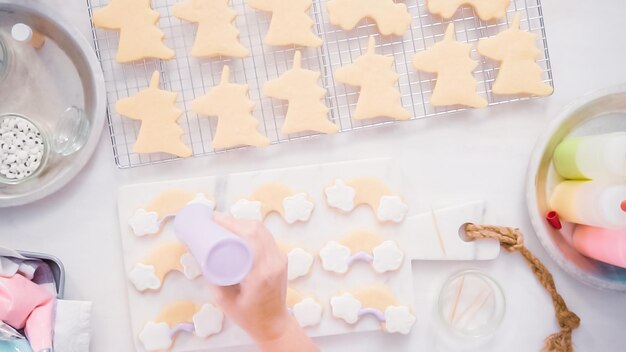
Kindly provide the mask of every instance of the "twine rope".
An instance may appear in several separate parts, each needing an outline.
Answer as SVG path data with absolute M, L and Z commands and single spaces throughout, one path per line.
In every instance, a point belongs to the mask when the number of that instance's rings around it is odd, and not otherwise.
M 529 249 L 525 247 L 523 235 L 519 229 L 495 226 L 486 226 L 471 224 L 465 225 L 465 233 L 468 238 L 472 240 L 483 239 L 494 239 L 498 240 L 503 248 L 509 252 L 518 252 L 523 256 L 530 268 L 541 284 L 550 294 L 555 310 L 555 314 L 560 327 L 560 331 L 547 337 L 542 351 L 551 352 L 573 352 L 572 337 L 572 331 L 580 326 L 580 318 L 573 312 L 569 310 L 564 300 L 557 290 L 554 281 L 553 276 L 540 260 L 531 253 Z

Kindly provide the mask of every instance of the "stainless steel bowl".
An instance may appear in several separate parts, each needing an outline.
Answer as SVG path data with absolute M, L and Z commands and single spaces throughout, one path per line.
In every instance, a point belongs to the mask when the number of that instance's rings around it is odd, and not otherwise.
M 0 0 L 0 39 L 4 41 L 12 61 L 6 76 L 0 83 L 0 114 L 13 113 L 24 115 L 42 125 L 53 134 L 51 138 L 61 137 L 76 142 L 66 132 L 75 130 L 85 135 L 79 149 L 69 155 L 59 153 L 50 159 L 46 168 L 36 177 L 16 185 L 0 185 L 0 207 L 16 206 L 35 201 L 53 193 L 68 183 L 84 166 L 92 154 L 98 142 L 104 124 L 106 108 L 106 94 L 102 70 L 94 51 L 87 40 L 76 28 L 61 21 L 61 17 L 40 1 L 26 0 Z M 46 41 L 43 47 L 37 50 L 24 43 L 18 43 L 10 40 L 10 30 L 14 23 L 24 23 L 45 36 Z M 84 119 L 85 125 L 68 124 L 66 110 L 73 106 L 78 106 Z M 63 133 L 58 133 L 59 128 L 67 128 Z M 84 126 L 89 126 L 88 131 L 80 130 Z
M 527 203 L 531 221 L 540 241 L 552 258 L 567 272 L 581 281 L 594 287 L 622 291 L 626 291 L 626 269 L 621 268 L 600 262 L 586 257 L 578 253 L 571 244 L 573 226 L 566 223 L 561 231 L 556 230 L 549 225 L 544 217 L 549 209 L 548 200 L 553 188 L 562 180 L 553 167 L 552 158 L 556 146 L 566 137 L 572 135 L 596 134 L 620 131 L 626 131 L 626 85 L 593 93 L 581 98 L 562 112 L 539 140 L 531 157 L 529 169 L 527 189 Z

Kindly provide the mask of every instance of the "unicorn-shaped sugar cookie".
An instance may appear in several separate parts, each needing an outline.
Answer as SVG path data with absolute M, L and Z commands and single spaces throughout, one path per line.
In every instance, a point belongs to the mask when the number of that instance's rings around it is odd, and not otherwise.
M 197 57 L 217 57 L 221 56 L 234 57 L 248 57 L 249 51 L 239 43 L 239 31 L 232 23 L 236 17 L 236 13 L 229 5 L 229 0 L 187 0 L 187 1 L 176 3 L 172 8 L 172 14 L 181 19 L 191 22 L 198 23 L 198 28 L 195 40 L 191 52 L 192 56 Z
M 147 58 L 155 58 L 168 60 L 174 57 L 174 52 L 163 44 L 164 33 L 155 25 L 159 19 L 159 13 L 150 7 L 150 0 L 112 0 L 109 4 L 94 12 L 93 17 L 93 22 L 96 27 L 113 30 L 119 30 L 120 36 L 116 58 L 117 63 L 126 63 Z
M 117 113 L 132 119 L 142 121 L 137 140 L 133 147 L 133 153 L 155 153 L 160 152 L 173 154 L 182 157 L 189 157 L 192 153 L 191 149 L 182 142 L 181 137 L 184 133 L 183 129 L 178 125 L 177 121 L 183 112 L 176 107 L 177 93 L 159 89 L 159 71 L 154 71 L 148 88 L 140 91 L 136 95 L 118 100 L 115 107 Z
M 400 92 L 398 91 L 397 84 L 400 76 L 392 69 L 395 58 L 376 54 L 375 49 L 375 39 L 372 35 L 369 39 L 368 48 L 366 54 L 356 59 L 354 63 L 337 69 L 334 74 L 335 79 L 339 82 L 353 86 L 360 87 L 360 91 L 359 96 L 355 110 L 353 114 L 354 119 L 359 120 L 369 119 L 379 117 L 386 117 L 398 120 L 406 120 L 410 118 L 411 114 L 402 105 Z
M 269 140 L 258 131 L 258 121 L 253 117 L 251 113 L 255 105 L 247 96 L 249 88 L 247 84 L 240 84 L 230 83 L 230 66 L 224 65 L 220 84 L 214 88 L 204 96 L 198 98 L 192 102 L 192 109 L 195 113 L 200 114 L 214 116 L 218 116 L 218 121 L 212 144 L 213 148 L 229 148 L 243 145 L 252 146 L 265 146 L 269 144 Z
M 499 19 L 505 16 L 506 10 L 510 4 L 510 0 L 426 0 L 427 7 L 430 13 L 434 15 L 438 15 L 445 19 L 449 19 L 453 17 L 458 8 L 466 4 L 472 6 L 479 18 L 484 21 L 488 21 L 494 19 Z
M 472 74 L 478 63 L 470 58 L 471 44 L 462 43 L 455 40 L 455 33 L 454 24 L 450 23 L 447 28 L 443 40 L 435 44 L 432 48 L 415 54 L 413 58 L 413 65 L 419 71 L 437 74 L 437 80 L 430 101 L 432 105 L 437 106 L 462 105 L 477 108 L 487 107 L 487 101 L 476 93 L 477 81 Z
M 554 88 L 543 82 L 543 71 L 536 61 L 540 54 L 540 50 L 536 46 L 537 34 L 520 30 L 520 14 L 516 13 L 510 27 L 494 37 L 480 40 L 478 44 L 478 51 L 481 55 L 500 62 L 500 67 L 495 81 L 492 88 L 493 93 L 504 95 L 526 94 L 544 96 L 552 94 Z
M 405 34 L 409 27 L 412 19 L 405 4 L 400 3 L 396 3 L 392 0 L 328 0 L 327 5 L 330 19 L 330 23 L 338 26 L 345 30 L 351 30 L 355 28 L 360 21 L 366 18 L 372 19 L 376 23 L 379 30 L 382 35 L 394 35 L 401 36 Z
M 328 120 L 328 108 L 322 101 L 327 93 L 326 89 L 319 86 L 320 72 L 305 69 L 301 67 L 301 51 L 296 51 L 294 55 L 294 60 L 292 69 L 288 70 L 279 77 L 266 83 L 263 87 L 263 94 L 270 97 L 283 100 L 287 100 L 289 104 L 284 124 L 281 131 L 283 134 L 287 134 L 310 131 L 322 133 L 334 133 L 338 131 L 338 127 Z
M 312 0 L 248 0 L 248 5 L 253 8 L 258 10 L 272 13 L 271 21 L 269 27 L 264 43 L 271 46 L 279 46 L 296 45 L 308 47 L 318 47 L 322 45 L 322 40 L 311 31 L 314 23 L 307 13 L 312 4 Z

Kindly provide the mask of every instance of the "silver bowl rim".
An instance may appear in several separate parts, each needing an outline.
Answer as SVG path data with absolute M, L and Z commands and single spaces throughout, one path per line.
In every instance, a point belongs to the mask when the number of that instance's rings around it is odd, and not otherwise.
M 626 282 L 622 283 L 618 283 L 614 281 L 602 279 L 594 275 L 583 275 L 579 268 L 568 261 L 556 247 L 545 232 L 544 214 L 539 213 L 536 184 L 537 179 L 542 157 L 543 157 L 548 144 L 551 138 L 573 113 L 587 105 L 608 96 L 622 93 L 626 94 L 626 85 L 619 85 L 614 87 L 601 89 L 590 92 L 576 99 L 576 101 L 567 105 L 549 125 L 547 129 L 541 134 L 532 152 L 527 175 L 526 194 L 526 198 L 527 208 L 532 225 L 541 244 L 552 259 L 568 274 L 581 282 L 597 289 L 601 289 L 626 292 Z
M 22 11 L 32 13 L 42 18 L 46 18 L 63 32 L 67 37 L 72 38 L 81 54 L 81 58 L 85 59 L 93 80 L 94 97 L 93 116 L 90 122 L 92 126 L 86 143 L 72 161 L 72 166 L 67 168 L 62 172 L 63 176 L 55 179 L 34 191 L 21 196 L 0 200 L 0 208 L 24 205 L 39 200 L 56 192 L 67 184 L 80 172 L 90 159 L 99 143 L 103 129 L 106 116 L 106 92 L 104 76 L 100 63 L 89 41 L 76 27 L 67 23 L 52 9 L 44 4 L 30 0 L 22 0 L 18 2 L 7 0 L 0 0 L 0 9 L 6 6 L 16 11 Z

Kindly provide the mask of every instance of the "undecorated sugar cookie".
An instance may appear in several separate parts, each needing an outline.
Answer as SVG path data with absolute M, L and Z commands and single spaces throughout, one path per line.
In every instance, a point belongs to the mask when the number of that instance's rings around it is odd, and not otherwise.
M 334 73 L 335 79 L 339 82 L 353 86 L 360 87 L 360 93 L 353 116 L 357 120 L 369 119 L 379 117 L 387 117 L 396 120 L 408 120 L 412 115 L 402 105 L 400 92 L 398 91 L 397 84 L 400 76 L 393 69 L 394 57 L 388 57 L 381 55 L 375 53 L 375 39 L 372 35 L 369 39 L 367 53 L 356 59 L 354 63 L 340 68 Z
M 400 3 L 396 3 L 392 0 L 328 0 L 327 5 L 331 24 L 336 25 L 345 30 L 351 30 L 355 28 L 360 21 L 366 18 L 372 19 L 376 23 L 380 33 L 383 35 L 392 35 L 401 36 L 405 34 L 409 27 L 412 19 L 405 4 Z
M 212 146 L 217 149 L 230 148 L 243 145 L 250 146 L 265 146 L 270 143 L 269 139 L 261 134 L 258 130 L 258 122 L 251 114 L 255 105 L 248 97 L 248 85 L 244 84 L 229 83 L 230 71 L 229 66 L 225 65 L 223 70 L 220 84 L 214 88 L 204 96 L 198 98 L 192 102 L 192 109 L 195 113 L 200 114 L 214 116 L 218 117 L 217 127 L 214 134 Z
M 368 205 L 376 215 L 378 220 L 382 222 L 394 222 L 398 223 L 403 221 L 409 208 L 401 197 L 391 192 L 389 188 L 382 180 L 372 177 L 361 177 L 346 181 L 339 179 L 325 189 L 326 200 L 328 205 L 343 212 L 350 212 L 357 206 L 364 204 Z
M 186 301 L 178 301 L 164 307 L 160 314 L 152 321 L 146 323 L 139 334 L 138 338 L 145 350 L 150 351 L 159 351 L 168 350 L 173 344 L 178 334 L 183 332 L 192 333 L 198 337 L 205 338 L 221 332 L 224 318 L 223 313 L 210 303 L 199 305 Z
M 445 19 L 449 19 L 453 17 L 458 8 L 464 5 L 469 5 L 473 7 L 475 12 L 481 20 L 486 21 L 494 19 L 499 19 L 505 16 L 506 10 L 510 4 L 510 0 L 426 0 L 428 9 L 431 14 L 440 16 Z
M 553 89 L 550 85 L 543 82 L 543 70 L 536 62 L 541 52 L 536 46 L 537 34 L 520 30 L 520 14 L 516 13 L 510 27 L 494 37 L 480 40 L 478 44 L 478 51 L 481 55 L 500 62 L 500 67 L 492 89 L 493 94 L 507 95 L 526 94 L 530 95 L 545 96 L 552 94 Z
M 355 231 L 342 239 L 341 241 L 331 241 L 321 249 L 319 254 L 322 262 L 322 266 L 325 270 L 341 274 L 345 274 L 355 262 L 360 261 L 371 263 L 373 270 L 378 273 L 383 273 L 398 270 L 403 262 L 404 254 L 400 249 L 395 241 L 388 240 L 384 241 L 376 234 L 366 231 Z
M 322 101 L 327 93 L 327 90 L 319 86 L 320 72 L 304 69 L 301 66 L 301 51 L 296 51 L 294 55 L 294 60 L 292 69 L 287 71 L 277 78 L 266 83 L 263 87 L 263 94 L 270 97 L 283 100 L 287 100 L 289 103 L 285 121 L 281 131 L 283 134 L 287 134 L 310 131 L 322 133 L 334 133 L 338 131 L 338 127 L 328 120 L 328 108 Z
M 306 327 L 318 325 L 320 322 L 322 317 L 323 309 L 320 303 L 315 298 L 304 296 L 294 289 L 288 287 L 286 302 L 289 310 L 301 327 Z
M 176 215 L 182 209 L 187 205 L 198 203 L 204 204 L 212 208 L 215 208 L 215 203 L 202 193 L 196 193 L 181 189 L 172 189 L 163 192 L 158 195 L 148 204 L 145 207 L 137 209 L 128 222 L 134 234 L 139 237 L 158 233 L 163 223 Z
M 419 71 L 437 74 L 437 80 L 430 101 L 433 106 L 463 105 L 475 108 L 481 108 L 487 106 L 487 101 L 476 93 L 477 82 L 472 73 L 478 64 L 470 58 L 471 44 L 462 43 L 455 40 L 455 33 L 454 24 L 450 23 L 447 28 L 443 40 L 435 44 L 432 48 L 415 54 L 413 58 L 413 66 Z
M 155 71 L 152 76 L 149 87 L 140 91 L 134 96 L 121 99 L 116 103 L 116 111 L 120 114 L 135 120 L 141 120 L 141 125 L 137 139 L 133 147 L 134 153 L 155 153 L 160 152 L 173 154 L 182 157 L 189 157 L 192 153 L 191 149 L 182 142 L 181 137 L 184 132 L 177 122 L 182 113 L 176 106 L 177 93 L 171 92 L 159 89 L 159 72 Z
M 229 5 L 229 0 L 187 0 L 187 1 L 176 3 L 172 8 L 172 14 L 180 19 L 199 24 L 194 44 L 191 51 L 192 56 L 197 57 L 217 57 L 221 56 L 234 57 L 245 57 L 249 55 L 249 51 L 239 42 L 239 30 L 232 24 L 236 17 L 236 13 Z
M 189 279 L 195 279 L 201 275 L 201 270 L 199 265 L 193 256 L 188 252 L 188 248 L 180 242 L 170 242 L 159 244 L 153 248 L 150 255 L 136 263 L 128 275 L 130 280 L 138 291 L 155 290 L 160 289 L 164 280 L 166 275 L 173 271 L 178 271 L 182 273 Z
M 358 322 L 361 317 L 368 314 L 372 315 L 378 319 L 386 332 L 406 334 L 409 334 L 417 318 L 412 314 L 410 307 L 399 305 L 396 299 L 387 287 L 381 286 L 374 286 L 361 289 L 354 292 L 346 292 L 331 298 L 330 303 L 333 316 L 344 321 L 349 324 L 354 324 Z
M 283 184 L 272 182 L 263 185 L 247 198 L 241 199 L 231 206 L 230 211 L 232 216 L 238 219 L 256 220 L 261 221 L 270 213 L 273 212 L 280 214 L 285 221 L 290 224 L 297 222 L 305 222 L 309 220 L 315 205 L 306 193 L 296 193 Z
M 264 40 L 265 44 L 272 46 L 279 46 L 296 45 L 308 47 L 318 47 L 322 45 L 322 40 L 311 31 L 314 23 L 307 13 L 312 5 L 312 0 L 248 0 L 248 5 L 253 8 L 260 11 L 271 12 L 272 16 L 267 35 Z
M 147 58 L 153 58 L 169 60 L 175 56 L 174 52 L 163 44 L 164 33 L 155 25 L 159 19 L 159 13 L 151 8 L 150 4 L 150 0 L 111 0 L 110 3 L 101 9 L 94 12 L 93 19 L 94 26 L 105 29 L 120 31 L 120 36 L 116 58 L 117 63 L 126 63 Z

